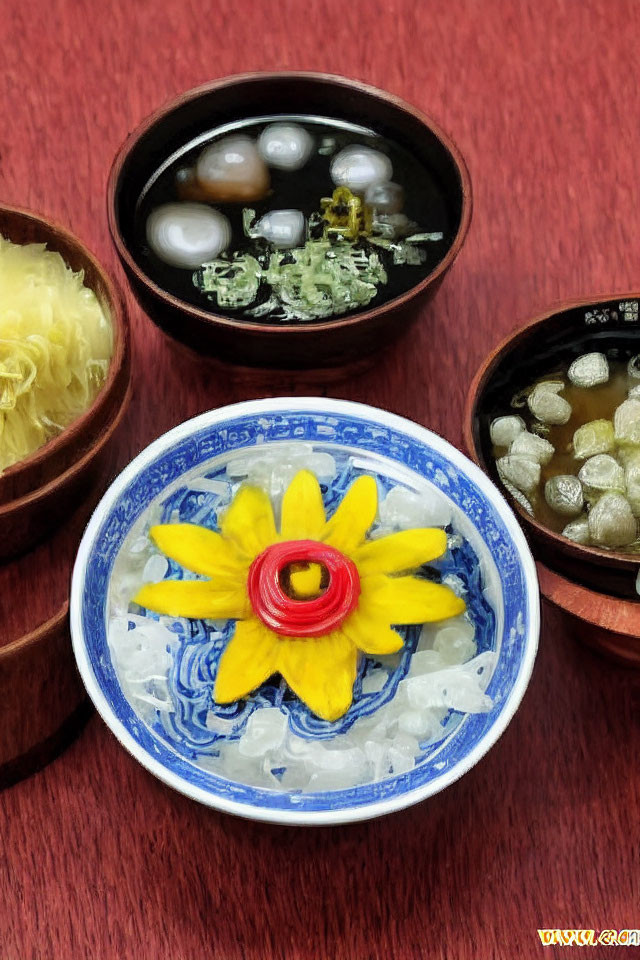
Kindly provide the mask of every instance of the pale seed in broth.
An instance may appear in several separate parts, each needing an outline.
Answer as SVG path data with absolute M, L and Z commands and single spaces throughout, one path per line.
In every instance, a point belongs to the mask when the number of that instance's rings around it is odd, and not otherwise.
M 551 530 L 579 543 L 631 554 L 640 554 L 640 400 L 638 358 L 625 362 L 594 353 L 581 356 L 569 367 L 553 370 L 514 395 L 511 407 L 491 423 L 491 436 L 498 474 L 509 492 L 537 520 Z

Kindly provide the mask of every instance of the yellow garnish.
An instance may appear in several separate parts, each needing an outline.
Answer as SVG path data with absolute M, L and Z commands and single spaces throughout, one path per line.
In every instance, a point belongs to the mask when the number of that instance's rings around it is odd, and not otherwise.
M 339 187 L 334 190 L 332 198 L 323 198 L 320 202 L 323 218 L 329 226 L 325 229 L 328 235 L 335 234 L 355 241 L 361 236 L 367 236 L 371 233 L 372 225 L 371 211 L 365 206 L 360 198 L 355 195 L 346 187 Z
M 18 245 L 0 236 L 0 472 L 28 456 L 67 426 L 89 407 L 104 381 L 113 349 L 112 327 L 93 292 L 83 285 L 83 273 L 73 273 L 58 253 L 47 251 L 43 244 Z
M 317 477 L 304 469 L 295 476 L 283 498 L 281 527 L 278 535 L 270 500 L 264 492 L 251 486 L 241 487 L 222 519 L 220 535 L 195 525 L 171 524 L 152 527 L 151 536 L 164 553 L 192 571 L 212 578 L 205 581 L 165 581 L 143 587 L 133 600 L 148 609 L 173 616 L 239 620 L 220 659 L 213 695 L 217 703 L 231 703 L 249 694 L 278 672 L 296 694 L 317 716 L 330 721 L 340 718 L 351 705 L 359 655 L 386 655 L 400 650 L 404 639 L 391 627 L 448 619 L 465 611 L 465 603 L 446 586 L 407 574 L 442 555 L 448 546 L 443 529 L 413 529 L 371 541 L 365 538 L 377 514 L 377 487 L 374 478 L 362 475 L 352 484 L 332 517 L 327 522 Z M 255 593 L 255 569 L 267 555 L 299 544 L 309 552 L 312 562 L 291 564 L 289 572 L 290 598 L 282 598 L 295 618 L 308 602 L 317 605 L 322 601 L 324 572 L 312 556 L 329 547 L 329 555 L 352 571 L 360 593 L 354 593 L 343 619 L 324 635 L 292 635 L 270 628 Z

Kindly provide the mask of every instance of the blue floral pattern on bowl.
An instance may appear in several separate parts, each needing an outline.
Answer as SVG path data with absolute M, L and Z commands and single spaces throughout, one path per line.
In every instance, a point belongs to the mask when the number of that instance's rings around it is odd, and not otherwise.
M 146 461 L 139 469 L 135 460 L 99 507 L 83 541 L 74 577 L 72 597 L 72 630 L 81 672 L 102 714 L 141 761 L 179 789 L 209 804 L 266 820 L 301 822 L 341 821 L 401 807 L 450 783 L 488 749 L 510 718 L 526 686 L 537 644 L 538 620 L 537 590 L 531 557 L 510 512 L 494 489 L 487 495 L 488 480 L 443 441 L 398 418 L 365 407 L 334 401 L 291 401 L 265 401 L 233 407 L 197 419 L 170 434 L 140 457 Z M 289 794 L 233 782 L 193 763 L 140 720 L 124 697 L 110 657 L 106 631 L 109 582 L 115 559 L 132 526 L 153 500 L 186 473 L 227 452 L 280 441 L 295 440 L 353 448 L 409 469 L 443 492 L 474 526 L 498 572 L 502 607 L 494 644 L 500 655 L 487 692 L 495 704 L 489 712 L 465 716 L 437 749 L 432 751 L 410 772 L 346 790 Z

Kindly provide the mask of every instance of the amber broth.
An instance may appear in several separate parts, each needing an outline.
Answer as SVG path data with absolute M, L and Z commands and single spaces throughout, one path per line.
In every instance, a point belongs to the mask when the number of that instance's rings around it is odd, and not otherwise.
M 530 499 L 535 519 L 556 533 L 561 533 L 571 518 L 556 513 L 547 503 L 544 494 L 544 487 L 547 480 L 558 475 L 577 474 L 585 461 L 573 456 L 573 437 L 576 430 L 584 424 L 599 419 L 612 420 L 617 407 L 627 399 L 629 387 L 640 383 L 630 378 L 627 371 L 627 364 L 619 361 L 609 360 L 610 377 L 606 384 L 590 388 L 577 387 L 568 380 L 565 371 L 556 371 L 539 378 L 531 385 L 532 390 L 536 383 L 546 381 L 562 381 L 566 386 L 560 395 L 568 401 L 572 408 L 572 415 L 567 423 L 562 425 L 549 425 L 549 431 L 543 435 L 556 449 L 550 463 L 541 467 L 541 481 L 536 495 Z M 530 432 L 537 423 L 525 402 L 524 406 L 505 411 L 505 415 L 512 413 L 521 416 Z M 496 458 L 504 456 L 507 448 L 494 446 L 493 451 Z M 624 552 L 640 552 L 640 541 L 626 548 Z

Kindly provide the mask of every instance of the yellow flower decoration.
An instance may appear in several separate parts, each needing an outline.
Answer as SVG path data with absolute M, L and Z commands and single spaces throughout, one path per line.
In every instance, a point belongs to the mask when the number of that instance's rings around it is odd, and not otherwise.
M 133 601 L 158 613 L 178 617 L 238 620 L 235 630 L 220 659 L 213 694 L 216 703 L 225 704 L 242 699 L 261 686 L 272 674 L 280 674 L 299 698 L 319 717 L 334 722 L 350 708 L 359 655 L 379 656 L 400 651 L 404 639 L 391 627 L 443 620 L 463 613 L 466 604 L 446 586 L 407 574 L 444 554 L 447 544 L 443 529 L 406 530 L 373 541 L 365 538 L 377 515 L 377 484 L 370 475 L 354 480 L 332 517 L 327 522 L 319 483 L 313 474 L 303 469 L 294 477 L 283 498 L 280 534 L 276 528 L 271 502 L 265 492 L 249 485 L 241 486 L 221 520 L 220 533 L 192 524 L 168 524 L 151 527 L 150 534 L 159 549 L 184 567 L 210 579 L 164 582 L 143 586 Z

